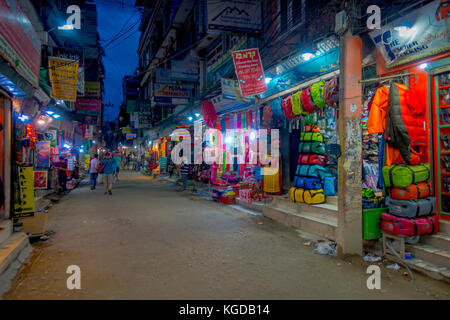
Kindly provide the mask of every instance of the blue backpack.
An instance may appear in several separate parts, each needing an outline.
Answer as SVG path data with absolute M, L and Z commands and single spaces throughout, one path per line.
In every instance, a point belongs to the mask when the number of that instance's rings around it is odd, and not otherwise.
M 325 196 L 332 196 L 336 195 L 335 181 L 335 177 L 331 174 L 330 173 L 326 173 L 323 181 L 324 183 L 324 192 Z

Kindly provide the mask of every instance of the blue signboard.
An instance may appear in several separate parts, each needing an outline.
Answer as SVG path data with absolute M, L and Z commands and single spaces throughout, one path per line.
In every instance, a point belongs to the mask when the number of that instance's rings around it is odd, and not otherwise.
M 268 90 L 258 96 L 262 99 L 270 96 L 313 78 L 317 77 L 335 70 L 339 68 L 339 42 L 333 38 L 323 41 L 317 45 L 317 51 L 306 60 L 305 57 L 301 52 L 289 59 L 266 71 L 266 77 L 272 77 L 272 79 L 267 85 Z

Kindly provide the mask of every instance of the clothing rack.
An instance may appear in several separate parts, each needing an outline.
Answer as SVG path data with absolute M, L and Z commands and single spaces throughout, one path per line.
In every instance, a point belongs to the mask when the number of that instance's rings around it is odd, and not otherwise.
M 401 74 L 397 74 L 380 77 L 377 77 L 358 81 L 359 83 L 376 82 L 380 82 L 384 80 L 388 80 L 392 79 L 399 78 L 406 76 L 413 75 L 415 76 L 415 83 L 417 83 L 417 74 L 415 73 L 399 73 Z

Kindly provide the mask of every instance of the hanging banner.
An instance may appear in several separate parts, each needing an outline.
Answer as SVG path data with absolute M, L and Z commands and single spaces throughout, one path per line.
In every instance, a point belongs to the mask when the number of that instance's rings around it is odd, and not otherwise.
M 4 58 L 17 72 L 36 88 L 39 88 L 39 79 L 41 56 L 41 43 L 39 39 L 39 35 L 36 33 L 19 0 L 0 0 L 0 56 Z
M 62 100 L 74 102 L 76 101 L 77 93 L 78 67 L 78 62 L 71 60 L 53 57 L 49 57 L 49 71 L 50 81 L 52 86 L 51 93 L 51 97 L 58 100 Z
M 15 218 L 24 217 L 34 216 L 35 207 L 34 190 L 34 182 L 33 165 L 18 165 L 19 177 L 18 185 L 15 191 L 14 216 Z
M 76 110 L 95 111 L 101 111 L 101 100 L 99 99 L 79 99 L 76 101 L 75 108 Z
M 236 74 L 239 81 L 241 92 L 243 96 L 249 96 L 259 94 L 267 91 L 267 87 L 265 81 L 264 73 L 259 53 L 259 51 L 256 47 L 255 49 L 249 49 L 238 51 L 233 52 L 233 58 Z
M 36 167 L 41 168 L 48 168 L 50 165 L 50 142 L 48 141 L 39 141 L 36 146 L 37 154 L 37 160 Z
M 387 67 L 393 67 L 429 56 L 450 50 L 450 39 L 449 32 L 450 22 L 449 5 L 447 1 L 442 1 L 436 0 L 382 27 L 381 29 L 372 31 L 369 35 L 385 59 Z

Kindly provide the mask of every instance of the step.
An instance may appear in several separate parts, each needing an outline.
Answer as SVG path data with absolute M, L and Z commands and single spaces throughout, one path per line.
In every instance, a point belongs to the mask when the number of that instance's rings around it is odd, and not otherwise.
M 433 246 L 419 243 L 414 245 L 407 245 L 406 247 L 407 251 L 411 252 L 412 256 L 419 259 L 423 260 L 435 265 L 447 268 L 450 268 L 450 251 L 446 250 L 442 250 Z
M 444 250 L 450 251 L 450 236 L 446 234 L 439 232 L 440 233 L 430 235 L 426 235 L 421 237 L 421 243 L 428 245 Z
M 426 275 L 436 280 L 441 280 L 450 283 L 450 269 L 445 267 L 439 266 L 436 265 L 418 258 L 411 258 L 413 259 L 406 260 L 408 265 L 413 272 L 415 271 Z M 388 255 L 387 258 L 392 261 L 399 263 L 403 268 L 403 265 L 399 259 L 392 255 Z
M 330 240 L 336 240 L 337 236 L 337 222 L 330 219 L 326 219 L 304 213 L 297 213 L 289 211 L 284 210 L 279 208 L 274 208 L 269 206 L 265 206 L 263 210 L 263 214 L 267 217 L 272 219 L 287 226 L 292 227 L 296 229 L 308 232 Z
M 11 281 L 20 269 L 24 261 L 25 261 L 32 250 L 32 248 L 29 242 L 27 235 L 22 232 L 17 233 L 13 233 L 7 240 L 0 244 L 0 296 L 9 289 Z
M 439 228 L 439 232 L 450 236 L 450 221 L 448 221 L 440 220 Z
M 313 205 L 302 203 L 296 203 L 289 199 L 277 198 L 272 199 L 274 200 L 267 206 L 273 207 L 272 208 L 290 212 L 295 213 L 305 214 L 317 217 L 317 218 L 330 220 L 337 224 L 337 216 L 338 210 L 337 205 L 330 204 L 328 203 Z

